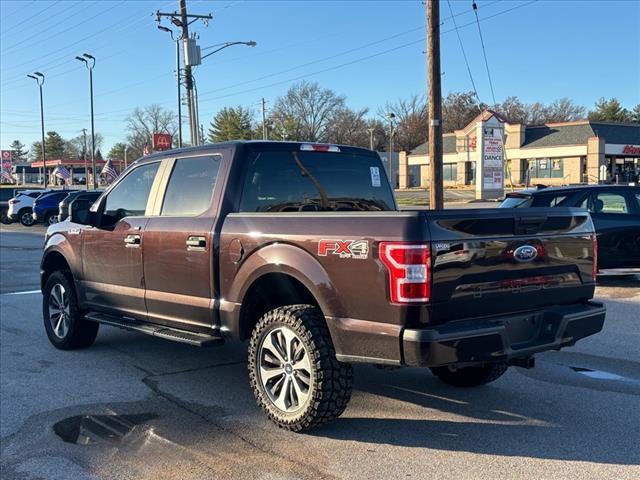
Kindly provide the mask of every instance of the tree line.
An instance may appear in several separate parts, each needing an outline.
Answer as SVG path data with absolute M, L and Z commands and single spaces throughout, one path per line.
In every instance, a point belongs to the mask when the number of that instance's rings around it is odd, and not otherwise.
M 286 93 L 276 99 L 266 118 L 266 126 L 269 140 L 309 141 L 353 145 L 386 152 L 392 137 L 395 151 L 410 151 L 427 140 L 428 124 L 428 106 L 424 96 L 416 95 L 390 102 L 372 112 L 367 108 L 356 110 L 348 106 L 346 97 L 312 82 L 304 81 L 291 86 Z M 490 109 L 500 114 L 509 122 L 530 125 L 581 120 L 640 123 L 640 104 L 628 110 L 615 98 L 600 98 L 590 111 L 567 98 L 560 98 L 548 104 L 523 102 L 514 95 L 495 105 L 489 105 L 479 102 L 474 92 L 450 92 L 442 101 L 442 123 L 444 133 L 464 128 L 483 110 Z M 153 132 L 170 133 L 177 147 L 177 119 L 174 112 L 155 105 L 135 108 L 125 120 L 127 136 L 124 140 L 113 145 L 106 157 L 112 159 L 123 159 L 126 147 L 128 159 L 140 158 L 146 146 L 151 149 Z M 249 108 L 240 105 L 222 108 L 211 120 L 206 139 L 210 143 L 242 139 L 262 139 L 263 129 L 261 115 Z M 44 142 L 47 158 L 83 159 L 85 154 L 90 158 L 82 135 L 65 140 L 56 131 L 49 131 Z M 40 160 L 41 154 L 40 142 L 33 142 L 30 154 L 22 143 L 16 140 L 10 145 L 15 161 Z M 103 136 L 98 133 L 96 137 L 96 158 L 102 159 Z M 86 138 L 90 149 L 90 137 Z

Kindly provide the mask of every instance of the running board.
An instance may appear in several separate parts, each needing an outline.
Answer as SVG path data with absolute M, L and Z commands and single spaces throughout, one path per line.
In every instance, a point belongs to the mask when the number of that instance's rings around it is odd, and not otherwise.
M 222 345 L 225 341 L 223 337 L 209 335 L 176 329 L 169 327 L 135 322 L 126 320 L 118 317 L 100 313 L 90 313 L 86 315 L 86 319 L 99 323 L 138 332 L 172 341 L 189 344 L 194 346 L 205 347 L 209 347 Z

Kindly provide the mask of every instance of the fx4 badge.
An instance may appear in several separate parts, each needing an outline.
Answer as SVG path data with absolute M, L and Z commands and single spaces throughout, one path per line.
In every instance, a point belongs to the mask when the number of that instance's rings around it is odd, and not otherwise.
M 369 248 L 369 244 L 367 240 L 320 240 L 318 244 L 318 256 L 338 255 L 341 258 L 365 259 L 368 258 Z

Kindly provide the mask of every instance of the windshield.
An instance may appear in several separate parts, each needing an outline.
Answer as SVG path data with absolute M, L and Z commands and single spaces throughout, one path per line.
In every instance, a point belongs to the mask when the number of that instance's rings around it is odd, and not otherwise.
M 395 203 L 392 190 L 381 162 L 377 157 L 357 154 L 299 151 L 270 151 L 258 153 L 249 164 L 239 211 L 246 212 L 337 211 L 384 211 L 395 210 Z
M 516 194 L 518 195 L 508 195 L 499 206 L 499 208 L 518 208 L 527 207 L 531 205 L 532 196 L 526 195 Z

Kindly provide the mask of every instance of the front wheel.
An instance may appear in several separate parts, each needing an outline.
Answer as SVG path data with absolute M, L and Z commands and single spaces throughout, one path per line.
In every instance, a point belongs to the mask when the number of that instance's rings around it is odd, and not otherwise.
M 28 227 L 30 227 L 34 225 L 35 221 L 33 217 L 31 209 L 23 209 L 19 214 L 19 220 L 22 225 Z
M 252 333 L 250 342 L 248 363 L 250 382 L 258 404 L 272 421 L 280 427 L 292 431 L 300 431 L 319 426 L 335 419 L 343 413 L 351 397 L 353 373 L 351 365 L 338 362 L 329 332 L 322 314 L 316 307 L 309 305 L 293 305 L 275 309 L 267 313 L 259 320 Z
M 507 371 L 508 367 L 505 363 L 488 363 L 483 365 L 459 368 L 455 368 L 447 366 L 431 368 L 432 373 L 443 382 L 447 384 L 459 387 L 473 387 L 487 384 L 496 380 L 500 377 Z
M 69 271 L 56 271 L 50 275 L 43 291 L 43 315 L 45 330 L 50 341 L 57 349 L 68 350 L 90 347 L 94 342 L 98 332 L 99 324 L 85 319 L 78 307 L 74 285 Z

